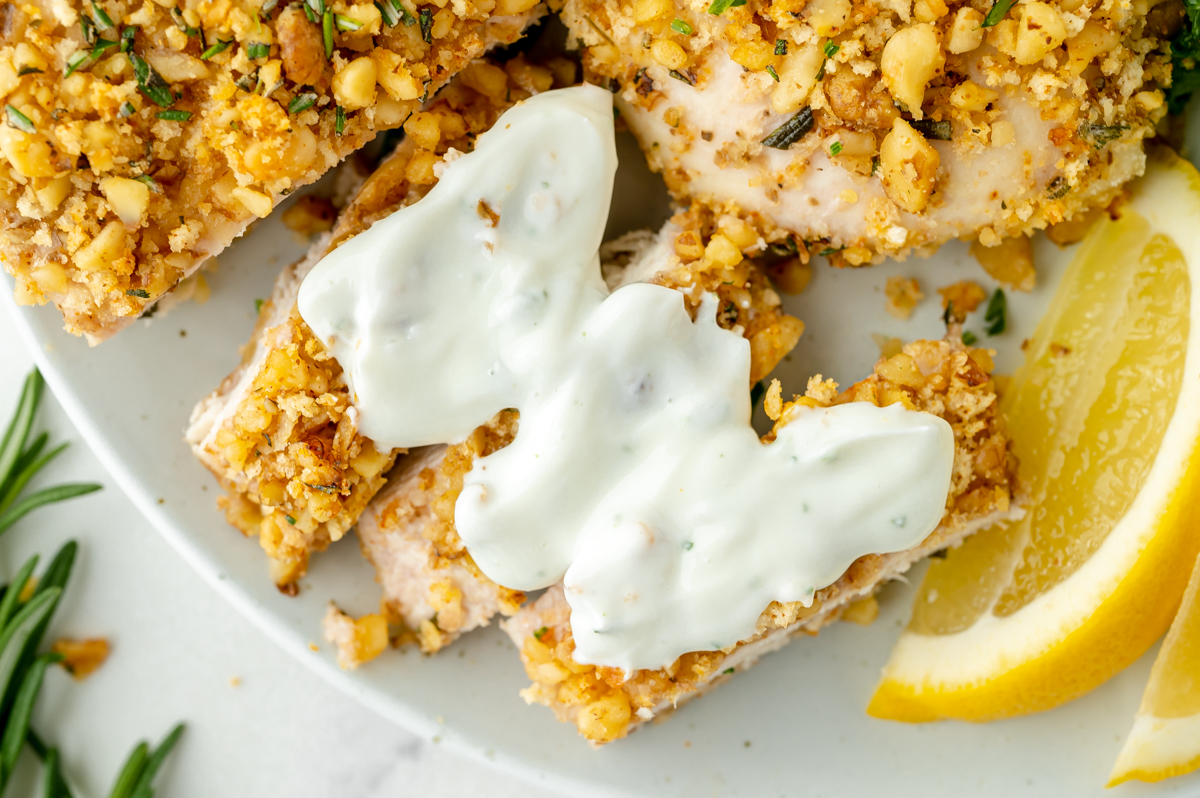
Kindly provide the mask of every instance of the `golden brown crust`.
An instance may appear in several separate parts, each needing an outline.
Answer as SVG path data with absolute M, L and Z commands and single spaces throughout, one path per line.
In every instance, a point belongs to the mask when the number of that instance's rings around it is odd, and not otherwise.
M 64 314 L 68 330 L 98 342 L 130 322 L 294 189 L 311 182 L 382 130 L 401 125 L 428 95 L 495 43 L 510 43 L 545 9 L 530 0 L 441 0 L 420 8 L 405 0 L 404 13 L 411 22 L 388 26 L 373 3 L 311 2 L 356 31 L 335 27 L 328 53 L 322 30 L 300 7 L 256 0 L 186 0 L 180 4 L 110 0 L 91 5 L 80 0 L 36 0 L 6 7 L 10 23 L 0 47 L 0 93 L 29 123 L 0 129 L 0 148 L 13 168 L 0 173 L 0 206 L 5 224 L 0 237 L 0 260 L 16 279 L 18 302 L 54 302 Z M 68 65 L 89 51 L 101 54 L 85 60 L 67 77 Z M 130 32 L 127 51 L 102 41 L 124 41 L 122 31 Z M 102 13 L 112 20 L 113 26 L 98 30 Z

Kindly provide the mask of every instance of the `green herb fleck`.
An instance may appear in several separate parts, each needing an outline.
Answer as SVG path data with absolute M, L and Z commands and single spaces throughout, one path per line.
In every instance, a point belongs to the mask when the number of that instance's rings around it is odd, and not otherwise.
M 193 116 L 192 112 L 181 110 L 164 110 L 156 113 L 156 118 L 169 121 L 187 121 Z
M 247 56 L 250 60 L 265 58 L 269 56 L 270 48 L 268 44 L 260 42 L 251 42 L 246 47 Z
M 95 16 L 95 23 L 98 28 L 102 30 L 107 30 L 115 27 L 113 21 L 103 8 L 96 3 L 95 0 L 91 0 L 91 7 Z
M 285 514 L 286 519 L 289 524 L 294 526 L 296 523 L 296 519 L 289 514 Z
M 331 59 L 334 47 L 334 32 L 335 26 L 334 13 L 327 11 L 322 18 L 322 31 L 325 53 L 327 59 Z
M 1130 128 L 1126 125 L 1109 125 L 1086 123 L 1080 124 L 1076 131 L 1081 138 L 1093 140 L 1094 149 L 1101 149 L 1108 144 L 1120 138 L 1123 133 Z
M 36 67 L 30 66 L 24 66 L 17 73 L 18 77 L 22 77 L 26 75 L 33 74 L 38 74 L 43 73 L 43 70 Z
M 928 119 L 910 121 L 910 125 L 927 139 L 949 141 L 952 139 L 952 127 L 949 120 L 944 120 L 936 121 Z
M 201 53 L 200 60 L 208 60 L 228 49 L 233 42 L 233 39 L 225 41 L 218 41 L 210 46 Z
M 32 134 L 36 133 L 36 127 L 30 118 L 10 103 L 6 107 L 8 125 L 28 134 Z
M 544 626 L 535 631 L 534 636 L 540 642 L 542 638 L 548 631 L 548 627 Z
M 719 15 L 728 9 L 734 7 L 738 7 L 746 5 L 746 0 L 714 0 L 708 9 L 708 14 Z
M 873 156 L 871 163 L 871 170 L 870 175 L 873 176 L 877 173 L 880 165 L 880 160 L 879 156 Z
M 693 27 L 686 21 L 679 19 L 675 19 L 671 24 L 671 29 L 676 32 L 683 35 L 688 36 L 692 35 L 694 31 Z
M 376 0 L 375 5 L 380 12 L 383 23 L 389 27 L 393 27 L 400 21 L 401 17 L 399 11 L 390 0 Z
M 349 32 L 356 31 L 362 28 L 362 23 L 351 18 L 340 15 L 334 15 L 336 29 L 343 32 Z
M 1049 199 L 1057 199 L 1066 195 L 1070 189 L 1070 184 L 1063 176 L 1059 175 L 1054 178 L 1047 186 L 1047 194 Z
M 129 56 L 133 64 L 134 72 L 140 91 L 150 100 L 161 107 L 168 108 L 174 103 L 175 97 L 168 84 L 157 71 L 140 56 L 131 52 Z
M 821 256 L 827 257 L 833 254 L 835 254 L 845 249 L 844 245 L 843 247 L 826 247 L 821 250 L 817 254 Z
M 735 672 L 735 668 L 733 666 L 722 671 L 722 674 L 727 675 L 727 674 L 731 674 Z
M 159 194 L 163 193 L 161 188 L 157 182 L 149 175 L 144 174 L 133 178 L 133 179 L 143 183 L 154 193 Z
M 672 69 L 667 72 L 671 77 L 686 83 L 689 85 L 695 85 L 694 79 L 690 77 L 689 73 L 683 73 L 673 69 Z
M 316 485 L 308 483 L 302 483 L 311 489 L 330 495 L 338 493 L 338 487 L 336 484 Z
M 335 132 L 337 136 L 341 136 L 344 131 L 346 119 L 345 110 L 340 105 L 335 108 Z
M 264 19 L 269 16 L 278 5 L 279 0 L 267 0 L 260 9 L 258 13 L 259 17 Z
M 288 114 L 298 114 L 312 107 L 316 102 L 318 98 L 317 94 L 313 92 L 305 92 L 295 96 L 288 104 Z
M 127 101 L 121 104 L 118 113 L 122 118 L 126 118 L 136 113 L 136 108 L 131 102 Z
M 85 14 L 81 14 L 80 19 L 80 24 L 83 38 L 86 44 L 90 45 L 94 43 L 97 37 L 95 24 L 89 15 Z
M 785 56 L 788 52 L 788 48 L 787 41 L 782 39 L 777 39 L 774 48 L 774 54 L 778 56 Z
M 835 141 L 830 145 L 829 152 L 831 156 L 837 156 L 842 152 L 843 148 L 843 144 L 839 141 Z
M 963 344 L 967 346 L 973 346 L 978 340 L 976 335 L 970 331 L 963 331 L 961 339 Z
M 775 69 L 772 65 L 768 65 L 765 71 L 778 83 L 780 79 Z
M 815 122 L 811 108 L 806 106 L 775 130 L 762 141 L 764 145 L 772 148 L 786 150 L 799 141 L 813 129 Z
M 1006 297 L 1002 289 L 997 288 L 989 301 L 985 312 L 986 332 L 988 336 L 995 336 L 1005 332 L 1007 324 L 1007 306 Z
M 264 303 L 263 299 L 259 298 L 254 300 L 256 314 L 260 314 Z
M 145 289 L 129 289 L 125 291 L 126 296 L 136 297 L 143 299 L 149 299 L 150 295 Z
M 980 26 L 982 28 L 992 27 L 998 24 L 1006 15 L 1016 0 L 996 0 L 996 1 L 984 19 Z
M 432 36 L 431 32 L 432 28 L 433 16 L 432 11 L 426 7 L 422 7 L 418 12 L 421 35 L 422 39 L 428 44 L 432 44 Z
M 132 49 L 138 29 L 138 26 L 128 26 L 122 29 L 120 36 L 120 52 L 127 52 Z
M 190 38 L 198 38 L 200 35 L 200 30 L 189 25 L 184 18 L 182 11 L 177 6 L 170 10 L 170 15 L 176 26 Z
M 832 41 L 827 41 L 823 47 L 823 51 L 826 58 L 833 58 L 840 49 L 840 46 Z

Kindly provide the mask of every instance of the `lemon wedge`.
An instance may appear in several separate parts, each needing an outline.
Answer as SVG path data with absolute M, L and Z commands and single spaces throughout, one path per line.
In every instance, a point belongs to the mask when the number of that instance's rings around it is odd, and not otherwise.
M 1129 736 L 1115 764 L 1108 787 L 1133 779 L 1152 782 L 1187 773 L 1200 768 L 1200 559 L 1193 569 L 1181 609 L 1170 629 L 1155 662 L 1147 688 Z
M 868 710 L 875 717 L 914 722 L 951 718 L 984 721 L 1054 708 L 1098 686 L 1140 656 L 1166 630 L 1179 607 L 1200 542 L 1193 517 L 1200 494 L 1200 324 L 1190 323 L 1200 316 L 1200 173 L 1167 150 L 1154 153 L 1117 221 L 1103 219 L 1090 232 L 1070 266 L 1002 402 L 1017 455 L 1025 515 L 1021 520 L 987 529 L 932 564 L 918 592 L 910 624 L 896 644 Z

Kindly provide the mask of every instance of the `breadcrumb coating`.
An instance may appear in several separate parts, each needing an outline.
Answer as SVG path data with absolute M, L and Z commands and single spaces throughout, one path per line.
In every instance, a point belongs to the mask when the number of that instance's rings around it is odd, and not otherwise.
M 0 11 L 0 89 L 10 124 L 0 127 L 0 148 L 11 168 L 0 173 L 0 261 L 16 279 L 16 299 L 23 304 L 55 302 L 69 331 L 98 343 L 129 323 L 298 187 L 309 184 L 380 131 L 400 125 L 455 74 L 494 45 L 512 43 L 546 8 L 532 0 L 434 0 L 423 6 L 408 0 L 314 0 L 289 4 L 271 0 L 32 0 L 4 5 Z
M 675 196 L 743 216 L 773 242 L 792 234 L 811 252 L 828 254 L 837 265 L 860 265 L 960 238 L 978 239 L 987 248 L 1110 202 L 1125 182 L 1144 170 L 1143 141 L 1167 112 L 1162 89 L 1172 81 L 1167 43 L 1182 17 L 1147 13 L 1154 3 L 1143 0 L 1043 0 L 993 6 L 992 0 L 749 0 L 744 4 L 698 0 L 567 0 L 562 18 L 585 47 L 586 79 L 613 86 L 622 115 Z
M 305 572 L 310 555 L 344 536 L 382 485 L 398 451 L 381 451 L 359 432 L 356 413 L 342 370 L 300 317 L 295 298 L 303 277 L 325 254 L 380 219 L 424 196 L 436 181 L 441 162 L 450 150 L 466 151 L 505 109 L 531 93 L 527 86 L 539 90 L 574 82 L 574 67 L 563 58 L 541 67 L 519 56 L 500 66 L 484 60 L 471 63 L 438 97 L 408 119 L 402 144 L 364 183 L 341 214 L 334 229 L 315 243 L 307 258 L 282 272 L 271 298 L 264 305 L 242 365 L 194 409 L 187 437 L 197 457 L 216 475 L 229 494 L 220 500 L 231 524 L 259 541 L 270 559 L 273 580 L 290 591 Z
M 917 559 L 954 544 L 980 526 L 1009 515 L 1016 461 L 1011 455 L 991 373 L 993 364 L 988 350 L 967 348 L 953 337 L 943 341 L 916 341 L 897 354 L 879 360 L 871 376 L 839 393 L 835 382 L 812 377 L 805 394 L 783 405 L 778 398 L 778 382 L 768 392 L 766 407 L 777 423 L 763 441 L 770 443 L 777 431 L 809 409 L 851 402 L 870 402 L 881 407 L 898 402 L 910 409 L 932 413 L 949 421 L 955 436 L 954 469 L 943 521 L 919 547 L 900 553 L 865 556 L 856 561 L 836 583 L 818 591 L 812 605 L 773 602 L 759 617 L 756 636 L 723 650 L 688 653 L 664 669 L 640 670 L 628 675 L 617 669 L 580 664 L 574 661 L 569 607 L 558 585 L 502 625 L 518 647 L 532 685 L 521 693 L 527 702 L 550 706 L 559 720 L 575 724 L 582 736 L 597 745 L 624 737 L 633 729 L 720 682 L 726 675 L 750 667 L 761 655 L 782 646 L 795 633 L 815 634 L 821 627 L 837 619 L 849 605 L 872 594 L 881 583 L 904 572 Z

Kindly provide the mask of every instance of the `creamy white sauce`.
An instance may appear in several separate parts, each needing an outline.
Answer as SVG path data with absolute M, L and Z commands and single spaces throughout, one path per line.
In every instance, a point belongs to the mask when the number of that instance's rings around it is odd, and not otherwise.
M 456 506 L 456 529 L 483 573 L 504 586 L 530 591 L 564 581 L 578 661 L 631 670 L 664 666 L 688 651 L 723 648 L 752 635 L 760 612 L 773 600 L 808 602 L 861 555 L 905 550 L 922 541 L 941 521 L 951 476 L 954 437 L 947 422 L 928 414 L 857 404 L 805 411 L 765 447 L 750 428 L 749 343 L 716 323 L 716 297 L 706 297 L 693 323 L 679 291 L 640 283 L 607 294 L 597 258 L 616 165 L 609 93 L 585 86 L 542 94 L 507 112 L 471 153 L 451 163 L 427 197 L 388 218 L 324 258 L 300 288 L 300 313 L 346 369 L 366 434 L 387 448 L 460 440 L 502 408 L 520 409 L 519 433 L 511 445 L 475 463 Z

